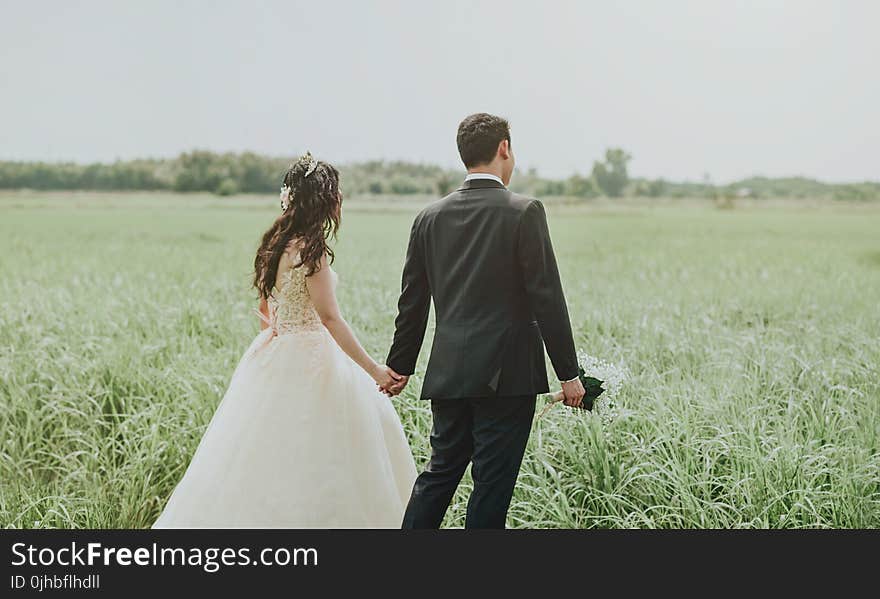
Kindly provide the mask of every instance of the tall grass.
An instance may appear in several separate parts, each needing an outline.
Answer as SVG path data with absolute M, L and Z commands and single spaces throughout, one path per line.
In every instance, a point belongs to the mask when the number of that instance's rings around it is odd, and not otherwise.
M 880 238 L 880 208 L 715 210 L 667 205 L 653 208 L 553 209 L 550 218 L 580 349 L 625 366 L 632 375 L 621 396 L 619 418 L 608 425 L 558 406 L 535 425 L 509 516 L 509 525 L 524 527 L 880 527 Z M 0 203 L 0 525 L 19 527 L 142 527 L 151 525 L 186 466 L 240 355 L 257 330 L 248 273 L 257 238 L 274 214 L 246 202 L 149 197 L 26 202 L 17 196 Z M 390 341 L 399 276 L 412 207 L 348 210 L 337 249 L 341 306 L 369 350 L 382 358 Z M 418 374 L 405 394 L 395 401 L 420 466 L 427 458 L 431 411 L 417 399 Z M 446 525 L 462 526 L 470 480 L 467 476 L 448 514 Z

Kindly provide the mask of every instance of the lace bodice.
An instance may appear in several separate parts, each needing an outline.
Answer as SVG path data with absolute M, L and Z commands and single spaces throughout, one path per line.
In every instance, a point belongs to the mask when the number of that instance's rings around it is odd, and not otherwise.
M 268 300 L 271 320 L 276 331 L 280 334 L 292 332 L 321 332 L 325 330 L 309 295 L 305 277 L 305 267 L 297 268 L 289 268 L 279 276 L 280 284 L 276 286 L 273 294 Z M 338 279 L 336 273 L 331 270 L 335 285 Z

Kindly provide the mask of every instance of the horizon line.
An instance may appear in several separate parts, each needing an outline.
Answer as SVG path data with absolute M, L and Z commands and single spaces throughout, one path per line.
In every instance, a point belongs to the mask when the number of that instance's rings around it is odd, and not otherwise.
M 54 165 L 71 164 L 80 166 L 99 165 L 110 165 L 120 163 L 142 161 L 169 161 L 177 159 L 183 155 L 198 152 L 203 152 L 219 155 L 239 155 L 250 154 L 270 160 L 295 160 L 296 155 L 284 156 L 271 154 L 249 149 L 235 150 L 217 150 L 204 147 L 193 147 L 170 155 L 148 155 L 129 158 L 117 157 L 111 160 L 53 159 L 13 158 L 0 155 L 0 162 L 27 164 L 45 164 Z M 872 179 L 864 178 L 831 180 L 805 174 L 768 175 L 757 172 L 740 178 L 728 180 L 704 180 L 700 178 L 676 178 L 665 176 L 646 176 L 629 172 L 629 179 L 654 180 L 661 180 L 672 183 L 699 184 L 710 186 L 726 186 L 754 179 L 780 180 L 801 179 L 828 185 L 880 184 L 880 179 Z M 335 163 L 341 167 L 354 166 L 370 163 L 398 163 L 419 166 L 435 167 L 448 171 L 460 170 L 466 174 L 466 168 L 462 165 L 456 167 L 446 166 L 440 162 L 382 157 L 348 161 Z M 590 176 L 589 171 L 577 171 L 561 177 L 542 175 L 539 168 L 525 165 L 517 165 L 515 173 L 528 176 L 528 171 L 533 170 L 538 178 L 553 181 L 563 181 L 575 176 Z

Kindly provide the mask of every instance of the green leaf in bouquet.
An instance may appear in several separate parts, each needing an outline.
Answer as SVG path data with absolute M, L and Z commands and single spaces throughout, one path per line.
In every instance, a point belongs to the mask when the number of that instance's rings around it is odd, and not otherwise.
M 593 409 L 595 400 L 606 390 L 602 386 L 604 382 L 594 377 L 587 376 L 583 368 L 579 368 L 579 374 L 580 380 L 585 390 L 585 394 L 580 407 L 589 411 Z

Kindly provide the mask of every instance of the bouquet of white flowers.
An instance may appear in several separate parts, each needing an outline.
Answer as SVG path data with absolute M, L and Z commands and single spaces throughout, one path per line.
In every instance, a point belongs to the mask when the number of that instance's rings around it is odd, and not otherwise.
M 598 406 L 605 416 L 610 416 L 614 411 L 614 402 L 626 378 L 626 371 L 611 363 L 589 355 L 584 352 L 578 352 L 578 360 L 580 364 L 579 377 L 585 390 L 585 395 L 580 406 L 581 410 L 592 411 L 594 406 Z M 553 405 L 564 400 L 564 393 L 560 391 L 551 397 L 551 399 L 539 416 L 543 416 Z

